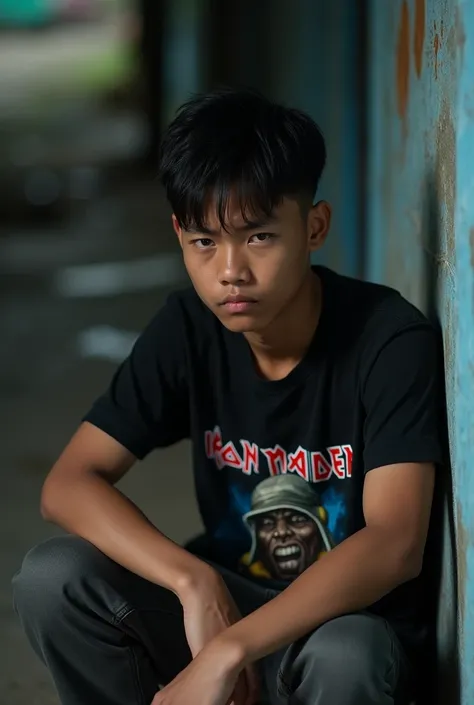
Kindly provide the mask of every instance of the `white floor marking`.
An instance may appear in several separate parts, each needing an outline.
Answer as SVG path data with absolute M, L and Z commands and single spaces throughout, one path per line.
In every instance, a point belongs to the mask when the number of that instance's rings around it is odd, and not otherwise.
M 57 273 L 55 280 L 55 288 L 63 297 L 84 297 L 111 296 L 150 289 L 157 287 L 172 286 L 186 281 L 186 277 L 180 254 L 166 254 L 158 256 L 124 262 L 110 262 L 68 267 L 61 270 Z
M 103 359 L 115 363 L 120 363 L 128 356 L 138 336 L 136 332 L 121 330 L 108 325 L 98 325 L 82 331 L 79 335 L 77 343 L 80 355 L 85 358 L 94 358 Z

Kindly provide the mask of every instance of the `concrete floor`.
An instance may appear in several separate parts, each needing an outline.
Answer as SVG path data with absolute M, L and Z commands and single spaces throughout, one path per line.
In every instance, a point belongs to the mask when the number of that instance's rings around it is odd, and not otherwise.
M 56 285 L 67 276 L 67 267 L 118 261 L 129 263 L 138 258 L 153 258 L 149 262 L 152 269 L 161 256 L 179 256 L 169 223 L 167 211 L 155 182 L 120 179 L 97 196 L 74 208 L 62 225 L 13 228 L 0 237 L 0 320 L 2 343 L 0 347 L 0 421 L 2 452 L 2 490 L 0 494 L 0 654 L 0 703 L 7 705 L 51 705 L 57 702 L 48 674 L 26 643 L 11 607 L 10 581 L 28 548 L 58 530 L 42 522 L 38 510 L 39 493 L 45 475 L 92 401 L 108 382 L 131 337 L 144 326 L 170 289 L 182 284 L 185 278 L 178 264 L 173 281 L 160 282 L 159 266 L 155 283 L 150 277 L 149 288 L 133 291 L 133 273 L 129 280 L 129 291 L 87 296 L 86 290 L 64 293 Z M 134 469 L 121 486 L 165 533 L 181 541 L 199 529 L 199 519 L 193 498 L 188 445 L 180 445 L 152 456 Z M 123 335 L 125 347 L 120 347 L 120 337 L 95 346 L 96 353 L 79 345 L 85 333 L 100 330 L 105 324 L 130 335 Z

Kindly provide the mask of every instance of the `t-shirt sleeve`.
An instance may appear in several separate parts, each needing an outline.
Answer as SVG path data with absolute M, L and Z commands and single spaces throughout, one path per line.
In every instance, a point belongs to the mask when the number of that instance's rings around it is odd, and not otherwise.
M 166 303 L 138 338 L 130 354 L 116 371 L 106 392 L 99 397 L 83 419 L 101 429 L 125 447 L 140 460 L 155 448 L 169 446 L 189 435 L 189 408 L 184 327 L 180 310 L 172 296 Z
M 364 463 L 365 471 L 391 464 L 409 462 L 432 462 L 440 465 L 443 460 L 443 450 L 441 446 L 442 392 L 441 376 L 442 372 L 438 339 L 433 328 L 427 324 L 410 327 L 398 333 L 378 352 L 367 374 L 362 389 L 363 404 L 365 410 L 364 441 Z

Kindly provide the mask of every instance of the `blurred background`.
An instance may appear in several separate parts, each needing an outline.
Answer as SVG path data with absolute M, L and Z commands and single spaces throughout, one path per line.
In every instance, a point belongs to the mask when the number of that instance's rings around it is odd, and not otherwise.
M 161 131 L 189 94 L 223 84 L 255 86 L 269 96 L 307 110 L 321 126 L 328 143 L 329 162 L 319 194 L 334 204 L 334 227 L 321 261 L 343 273 L 391 284 L 437 321 L 443 339 L 452 473 L 446 473 L 435 518 L 437 571 L 432 596 L 437 610 L 436 647 L 429 673 L 436 690 L 429 703 L 473 705 L 474 701 L 474 483 L 470 462 L 474 439 L 474 178 L 471 166 L 474 144 L 474 0 L 291 0 L 0 0 L 0 435 L 2 455 L 0 501 L 0 705 L 58 705 L 50 679 L 26 643 L 11 608 L 10 579 L 28 548 L 57 531 L 40 520 L 38 506 L 41 482 L 79 422 L 168 292 L 187 281 L 170 226 L 169 211 L 156 180 L 156 153 Z M 188 445 L 184 443 L 145 460 L 123 483 L 123 488 L 165 532 L 180 542 L 198 530 L 200 524 L 193 497 Z

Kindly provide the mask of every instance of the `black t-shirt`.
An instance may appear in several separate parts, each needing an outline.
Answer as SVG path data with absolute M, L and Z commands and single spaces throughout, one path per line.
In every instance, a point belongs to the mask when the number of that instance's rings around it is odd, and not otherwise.
M 192 288 L 172 294 L 136 342 L 132 353 L 118 369 L 107 392 L 97 400 L 85 419 L 110 435 L 141 459 L 155 448 L 168 446 L 186 437 L 192 440 L 196 492 L 212 559 L 269 585 L 284 586 L 324 553 L 364 526 L 362 496 L 365 473 L 376 467 L 405 462 L 441 462 L 438 385 L 439 371 L 436 333 L 426 318 L 394 289 L 345 277 L 323 267 L 314 267 L 322 281 L 323 303 L 320 322 L 306 355 L 286 378 L 276 381 L 265 380 L 257 373 L 249 345 L 242 334 L 229 332 L 205 306 Z M 418 622 L 419 578 L 398 588 L 371 608 L 389 619 L 406 642 L 416 633 Z

